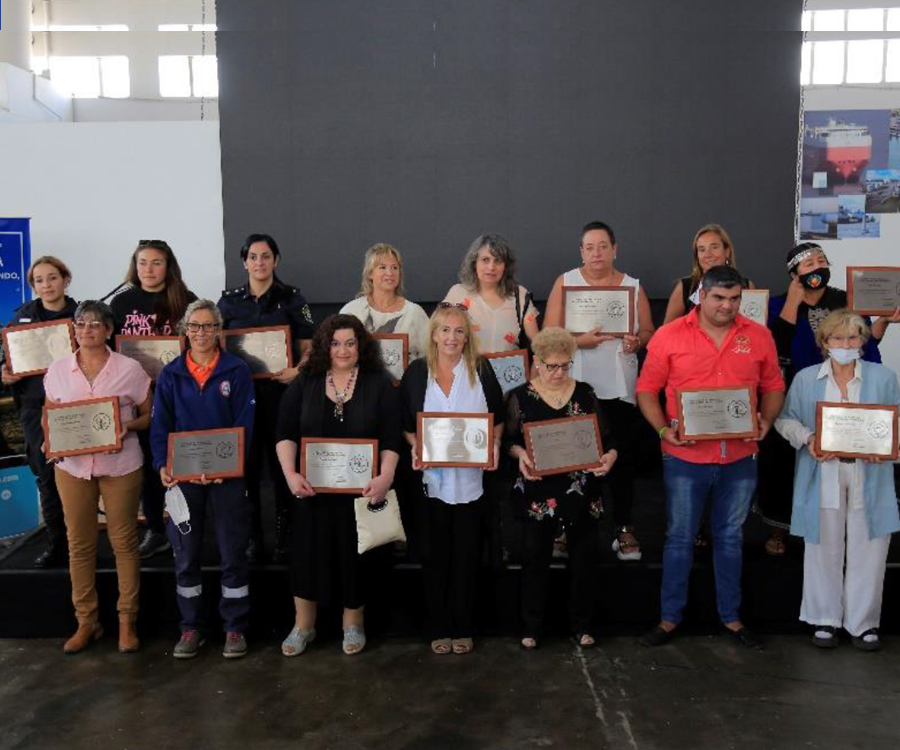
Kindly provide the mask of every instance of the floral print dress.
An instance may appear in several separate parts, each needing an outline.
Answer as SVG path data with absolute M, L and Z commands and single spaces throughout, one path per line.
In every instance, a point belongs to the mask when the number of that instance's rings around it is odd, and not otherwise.
M 518 498 L 524 508 L 526 517 L 537 521 L 555 519 L 565 524 L 599 519 L 603 509 L 601 492 L 606 480 L 595 476 L 591 472 L 583 470 L 543 477 L 540 481 L 528 481 L 518 474 L 514 488 L 514 498 Z M 577 381 L 569 401 L 557 409 L 545 402 L 531 383 L 520 386 L 510 393 L 506 431 L 513 443 L 525 447 L 524 428 L 525 423 L 597 413 L 604 453 L 615 447 L 609 423 L 592 387 L 586 383 Z

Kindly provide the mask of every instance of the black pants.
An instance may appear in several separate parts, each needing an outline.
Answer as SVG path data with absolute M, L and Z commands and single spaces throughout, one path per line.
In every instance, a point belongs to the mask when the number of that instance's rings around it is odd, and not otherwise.
M 521 610 L 524 637 L 540 638 L 543 632 L 544 616 L 548 594 L 550 570 L 554 540 L 561 528 L 553 519 L 536 520 L 529 518 L 525 521 L 523 539 Z M 600 560 L 597 522 L 585 520 L 563 526 L 566 534 L 568 552 L 569 590 L 569 612 L 571 629 L 577 634 L 590 633 L 594 621 L 596 602 L 596 584 Z
M 147 527 L 154 532 L 165 533 L 164 513 L 165 491 L 158 472 L 153 467 L 153 460 L 150 442 L 150 431 L 148 429 L 137 432 L 144 459 L 142 491 L 142 508 L 146 521 Z
M 428 609 L 430 639 L 472 637 L 478 573 L 480 563 L 483 525 L 483 497 L 471 503 L 449 505 L 437 499 L 424 497 L 423 548 L 423 574 L 426 604 Z
M 48 462 L 41 449 L 44 439 L 42 420 L 42 404 L 22 402 L 20 410 L 20 417 L 23 429 L 27 462 L 36 480 L 42 517 L 47 532 L 49 546 L 54 549 L 67 549 L 66 528 L 61 500 L 55 483 L 54 464 Z
M 760 445 L 758 464 L 759 476 L 755 509 L 769 526 L 786 529 L 790 527 L 793 498 L 793 480 L 796 451 L 776 430 L 771 429 Z
M 635 464 L 638 436 L 642 418 L 636 406 L 620 399 L 603 399 L 601 403 L 610 423 L 610 427 L 616 438 L 618 457 L 609 477 L 609 485 L 613 502 L 613 518 L 616 527 L 632 525 L 633 515 Z
M 270 383 L 259 382 L 256 389 L 257 401 L 254 422 L 254 427 L 249 456 L 246 466 L 246 489 L 252 508 L 252 537 L 260 544 L 264 537 L 263 530 L 261 496 L 261 484 L 264 462 L 268 469 L 274 491 L 276 506 L 276 547 L 287 549 L 290 543 L 291 515 L 291 504 L 293 497 L 288 487 L 275 450 L 275 427 L 278 421 L 278 411 L 283 387 Z

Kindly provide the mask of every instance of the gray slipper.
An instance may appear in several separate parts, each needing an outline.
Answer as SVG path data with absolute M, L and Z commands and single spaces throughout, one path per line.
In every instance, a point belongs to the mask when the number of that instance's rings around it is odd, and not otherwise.
M 362 651 L 366 644 L 366 638 L 364 630 L 360 626 L 351 625 L 344 629 L 344 635 L 342 647 L 345 654 L 354 655 Z
M 299 627 L 295 626 L 283 642 L 281 649 L 284 656 L 291 657 L 299 655 L 303 653 L 308 645 L 313 642 L 317 634 L 314 627 L 304 633 Z

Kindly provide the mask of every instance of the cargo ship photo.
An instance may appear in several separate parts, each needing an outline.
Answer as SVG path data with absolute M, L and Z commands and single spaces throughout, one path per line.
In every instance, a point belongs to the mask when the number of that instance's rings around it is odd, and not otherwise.
M 867 126 L 837 120 L 832 118 L 825 125 L 806 127 L 804 136 L 803 165 L 804 178 L 808 183 L 812 181 L 812 174 L 819 172 L 826 172 L 828 176 L 827 183 L 828 188 L 847 183 L 858 183 L 872 155 L 872 137 Z

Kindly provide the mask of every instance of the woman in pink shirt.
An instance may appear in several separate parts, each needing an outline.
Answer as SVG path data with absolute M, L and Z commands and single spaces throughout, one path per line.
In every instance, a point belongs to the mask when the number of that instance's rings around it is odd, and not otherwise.
M 136 361 L 111 351 L 106 343 L 114 330 L 114 316 L 108 305 L 94 301 L 84 301 L 77 307 L 74 317 L 75 336 L 79 347 L 75 353 L 54 363 L 45 374 L 44 385 L 48 402 L 61 403 L 111 396 L 118 396 L 122 434 L 122 448 L 114 452 L 86 454 L 64 458 L 55 466 L 55 476 L 65 515 L 70 553 L 69 565 L 78 630 L 63 646 L 66 653 L 78 653 L 103 635 L 99 620 L 95 577 L 98 530 L 97 521 L 99 498 L 103 497 L 109 539 L 115 554 L 119 588 L 119 652 L 135 652 L 139 646 L 136 630 L 138 606 L 140 563 L 137 532 L 137 514 L 141 488 L 143 456 L 135 431 L 148 429 L 151 407 L 150 378 Z

